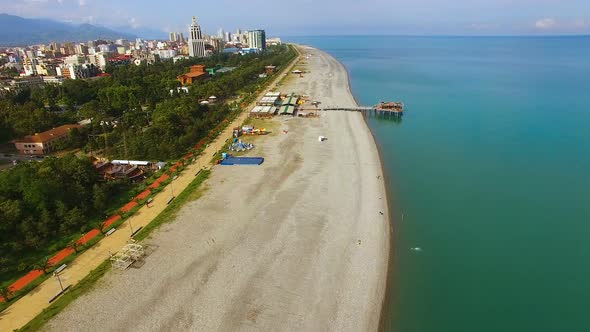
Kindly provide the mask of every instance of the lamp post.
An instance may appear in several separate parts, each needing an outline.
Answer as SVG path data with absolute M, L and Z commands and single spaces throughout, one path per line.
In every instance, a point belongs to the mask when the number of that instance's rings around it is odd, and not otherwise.
M 64 289 L 60 278 L 59 273 L 55 273 L 54 271 L 54 278 L 55 276 L 58 281 L 62 292 L 64 291 Z
M 170 182 L 172 197 L 176 197 L 174 195 L 174 190 L 173 183 L 178 177 L 178 175 L 175 175 L 172 179 L 171 184 Z

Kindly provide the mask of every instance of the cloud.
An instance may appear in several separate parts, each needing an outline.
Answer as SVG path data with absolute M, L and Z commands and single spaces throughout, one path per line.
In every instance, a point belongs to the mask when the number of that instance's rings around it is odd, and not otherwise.
M 87 0 L 79 0 L 78 3 L 79 1 L 79 6 L 81 6 L 81 7 L 86 5 L 87 4 Z
M 536 29 L 547 30 L 555 28 L 557 26 L 557 22 L 555 19 L 551 18 L 542 18 L 544 19 L 540 19 L 535 22 L 535 27 Z
M 588 20 L 580 18 L 571 20 L 558 20 L 551 18 L 544 18 L 536 21 L 534 25 L 534 29 L 542 31 L 549 31 L 561 33 L 574 32 L 587 32 L 590 28 L 590 23 Z

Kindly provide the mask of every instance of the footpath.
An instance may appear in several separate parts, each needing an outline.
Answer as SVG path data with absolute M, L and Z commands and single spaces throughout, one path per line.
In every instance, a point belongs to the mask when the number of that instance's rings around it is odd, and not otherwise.
M 113 254 L 129 243 L 132 229 L 136 230 L 147 225 L 165 209 L 170 198 L 182 192 L 195 178 L 195 174 L 202 169 L 210 167 L 212 158 L 222 149 L 228 137 L 232 137 L 233 128 L 239 126 L 247 119 L 249 110 L 255 105 L 257 98 L 241 112 L 199 155 L 194 158 L 194 162 L 190 163 L 191 155 L 184 156 L 185 161 L 189 162 L 181 173 L 178 173 L 176 178 L 154 197 L 148 206 L 143 206 L 129 218 L 122 223 L 113 234 L 105 237 L 92 247 L 81 254 L 60 273 L 60 278 L 64 287 L 76 284 L 101 264 Z M 61 290 L 59 283 L 53 277 L 48 279 L 0 313 L 0 331 L 11 331 L 21 328 L 34 318 L 50 305 L 48 301 Z M 261 93 L 261 95 L 274 88 L 278 82 L 284 78 L 299 58 L 299 54 Z M 16 282 L 12 290 L 20 289 L 41 275 L 42 271 L 34 270 Z M 73 249 L 68 248 L 63 250 L 49 260 L 54 266 L 73 253 Z M 120 210 L 129 211 L 137 206 L 137 201 L 142 200 L 150 194 L 148 189 L 126 205 Z M 95 229 L 82 237 L 78 242 L 86 243 L 99 234 L 99 230 Z M 164 174 L 149 187 L 154 189 L 169 178 L 169 174 Z M 120 216 L 113 216 L 106 221 L 103 229 L 110 229 L 109 226 L 118 220 Z M 170 173 L 176 172 L 177 164 L 170 169 Z

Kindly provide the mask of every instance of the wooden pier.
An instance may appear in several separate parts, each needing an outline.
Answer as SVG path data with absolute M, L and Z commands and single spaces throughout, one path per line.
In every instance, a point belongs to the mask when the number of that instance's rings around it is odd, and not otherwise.
M 320 107 L 319 105 L 315 108 L 299 108 L 300 111 L 341 111 L 356 112 L 360 112 L 364 114 L 386 115 L 393 116 L 402 116 L 404 111 L 404 104 L 400 102 L 393 102 L 383 103 L 383 102 L 374 106 L 343 107 L 335 106 L 324 107 Z

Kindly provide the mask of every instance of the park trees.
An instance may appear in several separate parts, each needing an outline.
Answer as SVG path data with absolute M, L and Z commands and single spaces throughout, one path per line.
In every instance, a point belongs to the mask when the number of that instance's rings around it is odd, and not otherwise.
M 18 259 L 40 250 L 54 241 L 77 232 L 87 224 L 92 217 L 102 212 L 108 201 L 109 194 L 114 192 L 113 185 L 101 182 L 89 158 L 79 158 L 71 154 L 60 158 L 47 158 L 41 162 L 23 163 L 12 169 L 0 173 L 0 256 L 9 260 L 6 273 L 17 273 Z

